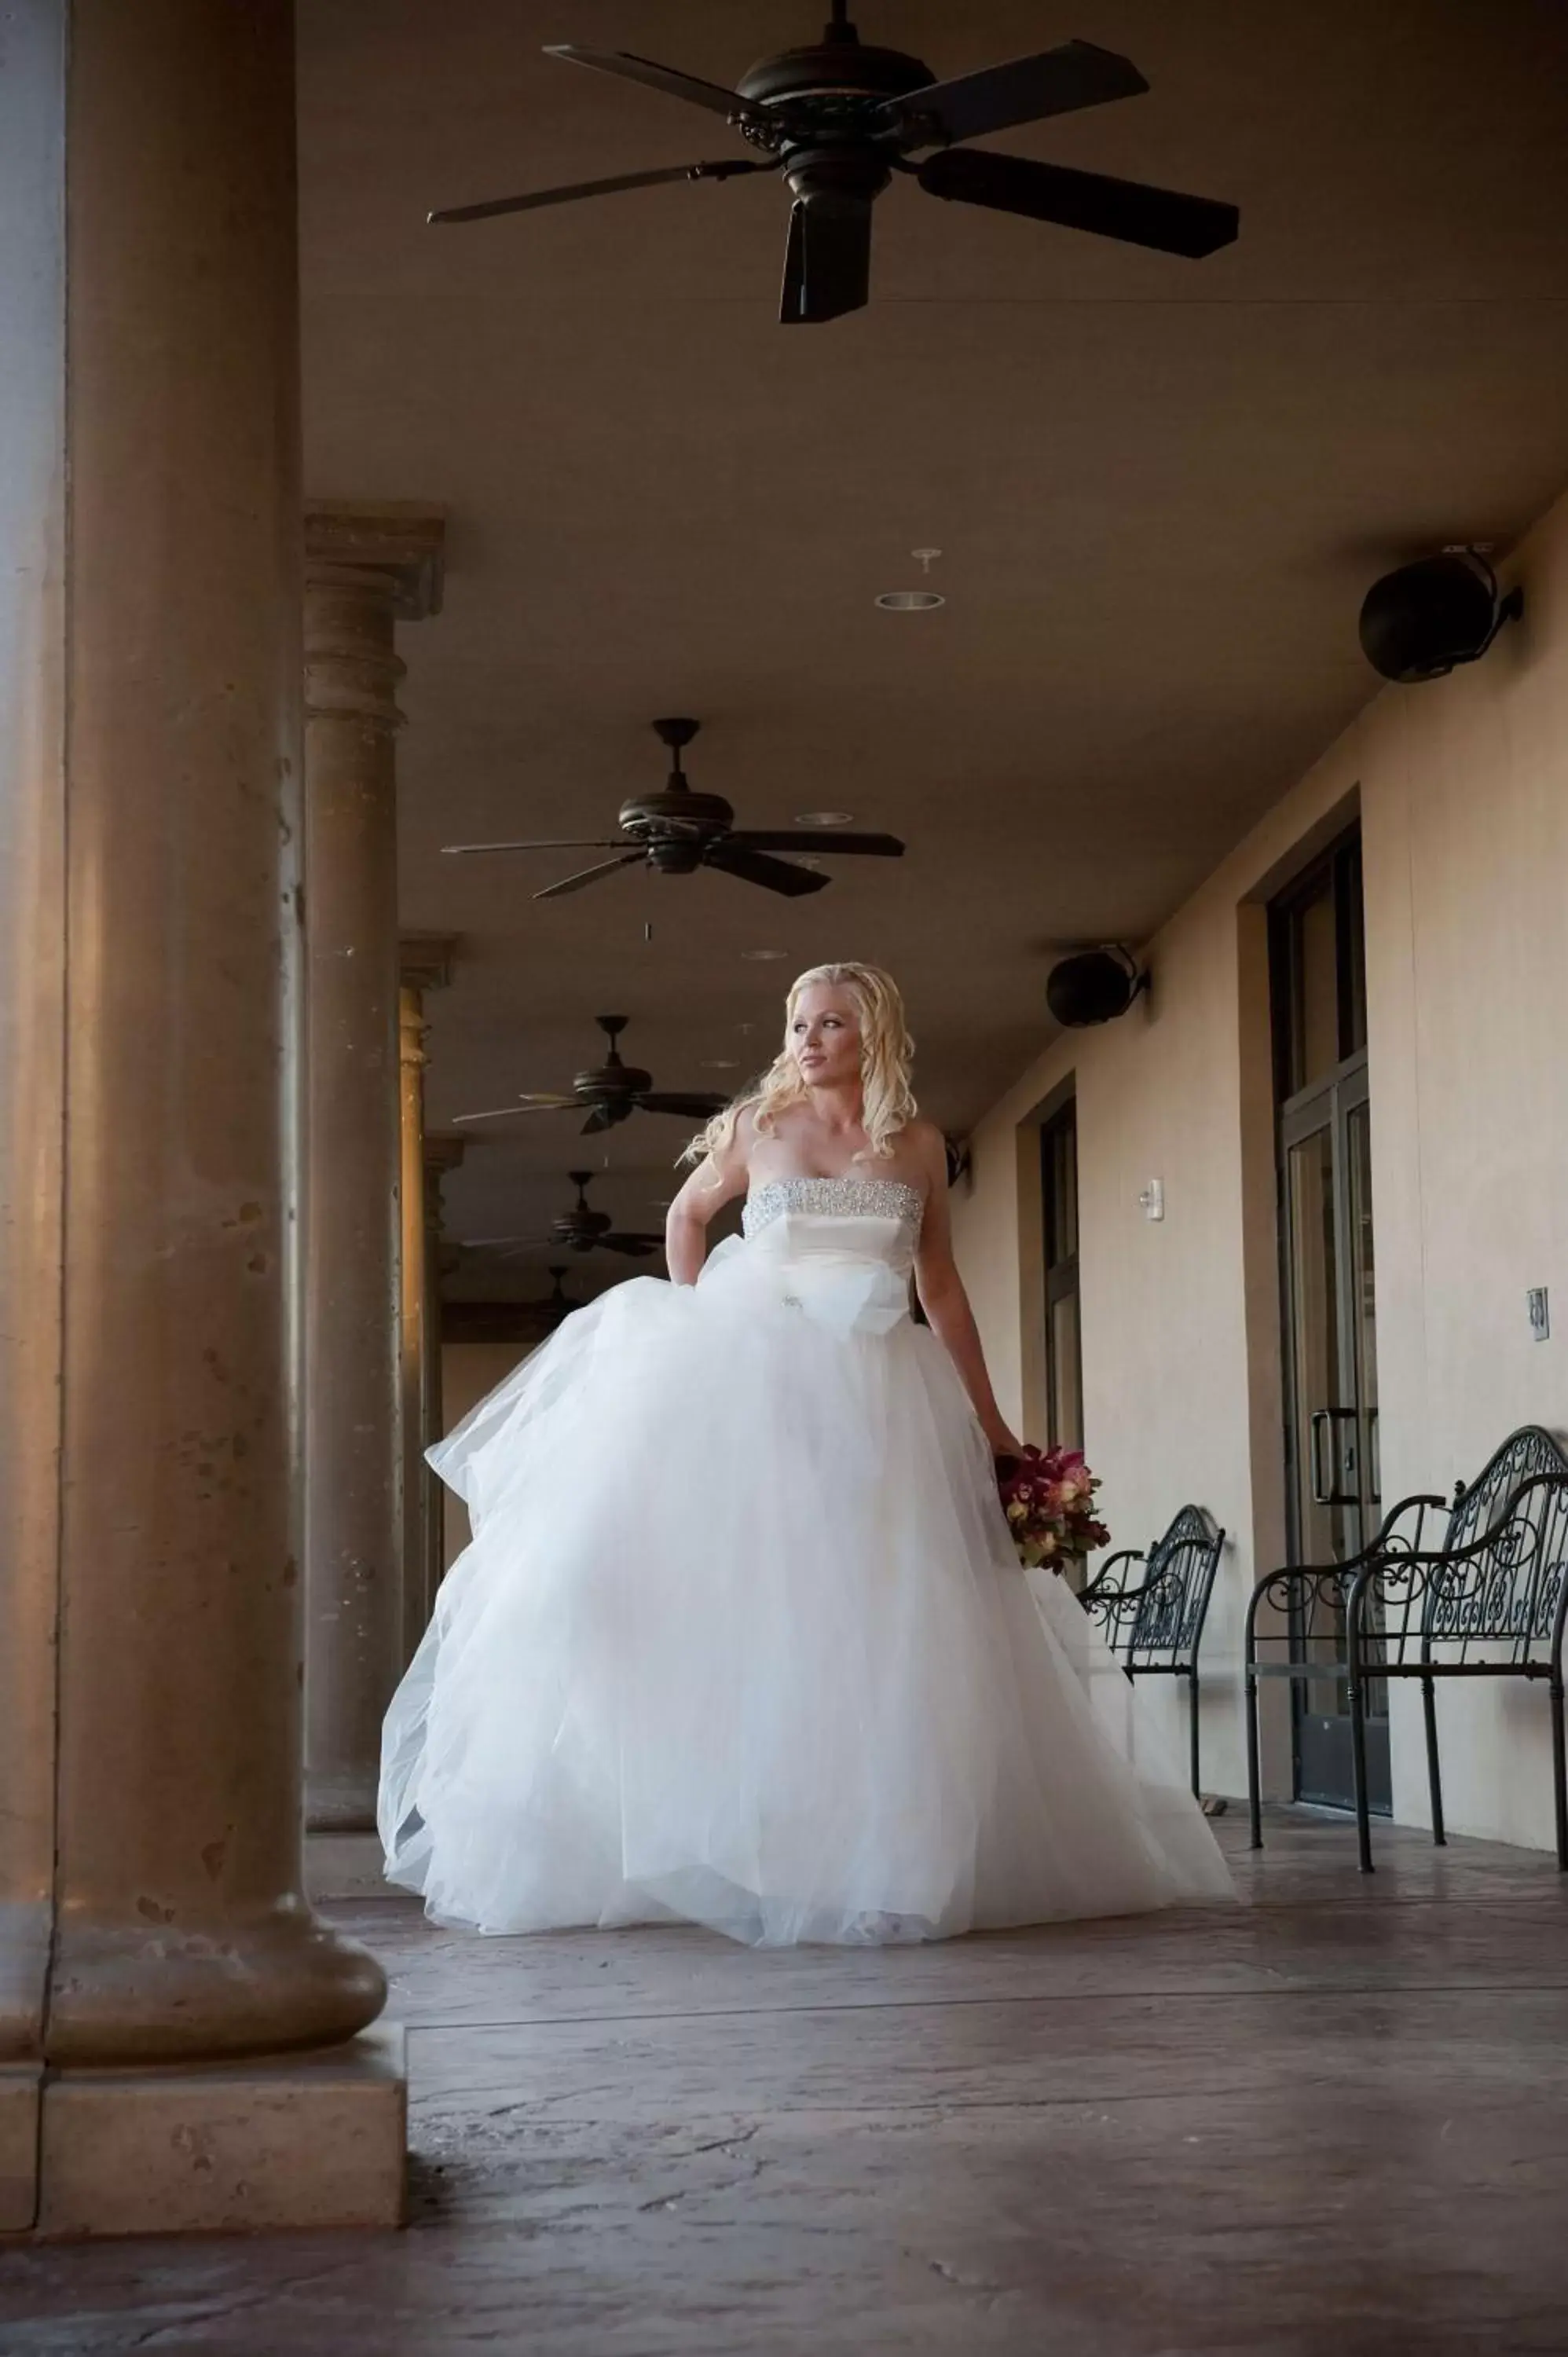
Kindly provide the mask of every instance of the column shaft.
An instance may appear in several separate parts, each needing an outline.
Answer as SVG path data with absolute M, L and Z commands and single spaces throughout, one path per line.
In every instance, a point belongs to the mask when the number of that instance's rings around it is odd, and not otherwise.
M 422 991 L 405 980 L 400 990 L 401 1224 L 400 1251 L 400 1373 L 402 1448 L 403 1656 L 410 1659 L 424 1633 L 427 1617 L 425 1576 L 428 1495 L 423 1451 L 426 1443 L 425 1406 L 426 1320 L 424 1123 L 424 1019 Z
M 70 14 L 68 144 L 70 564 L 65 1135 L 56 1918 L 47 2051 L 60 2065 L 209 2058 L 339 2040 L 376 2015 L 385 1988 L 378 1967 L 317 1925 L 300 1896 L 296 1133 L 299 988 L 299 514 L 292 19 L 284 0 L 213 6 L 210 0 L 77 0 Z
M 424 1422 L 428 1444 L 444 1434 L 442 1275 L 445 1251 L 443 1187 L 446 1176 L 461 1164 L 467 1142 L 460 1137 L 427 1135 L 424 1144 L 424 1281 L 425 1285 Z M 424 1469 L 426 1504 L 424 1522 L 426 1614 L 432 1612 L 446 1566 L 444 1492 L 438 1479 L 427 1465 Z
M 5 1836 L 0 1843 L 0 2232 L 25 2227 L 34 2215 L 38 2094 L 54 1867 L 54 1638 L 57 1610 L 63 1114 L 64 860 L 63 686 L 64 593 L 64 27 L 54 0 L 21 0 L 7 15 L 4 71 L 0 73 L 0 206 L 8 228 L 0 274 L 0 348 L 5 354 L 5 400 L 0 405 L 0 539 L 9 556 L 0 574 L 0 1788 L 5 1794 Z
M 308 1001 L 306 1566 L 307 1596 L 306 1791 L 308 1822 L 320 1829 L 363 1830 L 373 1826 L 381 1718 L 406 1657 L 403 1555 L 400 1160 L 399 943 L 397 921 L 395 737 L 402 719 L 393 698 L 403 667 L 394 647 L 395 620 L 435 611 L 439 597 L 440 522 L 426 511 L 315 507 L 307 517 L 305 634 Z

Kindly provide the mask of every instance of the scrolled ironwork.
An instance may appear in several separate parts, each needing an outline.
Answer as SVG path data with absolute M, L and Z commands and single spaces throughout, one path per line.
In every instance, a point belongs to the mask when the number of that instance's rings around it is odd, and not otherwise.
M 1125 1550 L 1109 1559 L 1079 1601 L 1108 1636 L 1128 1677 L 1164 1673 L 1187 1680 L 1192 1789 L 1199 1792 L 1198 1714 L 1198 1652 L 1225 1534 L 1203 1507 L 1188 1504 L 1179 1511 L 1164 1534 L 1147 1551 Z M 1122 1566 L 1142 1566 L 1142 1577 L 1130 1580 Z
M 1481 1527 L 1466 1543 L 1382 1560 L 1358 1576 L 1353 1610 L 1361 1651 L 1369 1671 L 1446 1674 L 1460 1670 L 1544 1674 L 1568 1563 L 1568 1468 L 1535 1471 L 1500 1502 L 1489 1499 L 1470 1520 Z
M 1568 1610 L 1568 1460 L 1548 1433 L 1529 1426 L 1498 1450 L 1471 1489 L 1456 1488 L 1445 1547 L 1369 1564 L 1358 1574 L 1347 1603 L 1347 1646 L 1359 1857 L 1363 1871 L 1372 1867 L 1366 1774 L 1366 1722 L 1369 1684 L 1410 1675 L 1421 1683 L 1434 1839 L 1445 1841 L 1436 1703 L 1437 1683 L 1455 1677 L 1509 1677 L 1550 1682 L 1553 1796 L 1559 1866 L 1568 1871 L 1568 1736 L 1564 1721 L 1563 1646 Z

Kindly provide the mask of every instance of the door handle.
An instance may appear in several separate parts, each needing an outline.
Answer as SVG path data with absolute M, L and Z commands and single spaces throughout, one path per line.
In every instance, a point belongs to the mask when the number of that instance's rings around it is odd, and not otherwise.
M 1356 1491 L 1337 1489 L 1333 1471 L 1326 1470 L 1324 1441 L 1327 1438 L 1331 1457 L 1336 1426 L 1340 1420 L 1349 1420 L 1352 1436 L 1346 1447 L 1338 1471 L 1341 1480 L 1352 1484 L 1356 1477 L 1356 1410 L 1341 1407 L 1329 1407 L 1313 1411 L 1309 1418 L 1311 1489 L 1313 1502 L 1326 1506 L 1348 1506 L 1359 1503 Z

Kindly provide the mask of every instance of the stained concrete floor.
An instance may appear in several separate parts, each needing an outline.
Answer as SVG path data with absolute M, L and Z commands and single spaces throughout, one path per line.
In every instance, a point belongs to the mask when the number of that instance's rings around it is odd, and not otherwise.
M 1356 1875 L 1350 1831 L 1337 1820 L 1280 1818 L 1256 1858 L 1234 1813 L 1221 1822 L 1245 1907 L 976 1938 L 919 1951 L 754 1953 L 682 1930 L 482 1943 L 431 1929 L 410 1902 L 361 1896 L 329 1910 L 386 1959 L 410 2036 L 415 2192 L 408 2233 L 15 2249 L 0 2254 L 0 2348 L 7 2357 L 98 2357 L 143 2351 L 217 2357 L 407 2357 L 484 2350 L 546 2357 L 706 2357 L 742 2352 L 950 2352 L 965 2357 L 1176 2357 L 1218 2351 L 1281 2357 L 1568 2351 L 1568 1882 L 1545 1857 L 1468 1842 L 1437 1853 L 1418 1835 L 1385 1834 L 1374 1879 Z

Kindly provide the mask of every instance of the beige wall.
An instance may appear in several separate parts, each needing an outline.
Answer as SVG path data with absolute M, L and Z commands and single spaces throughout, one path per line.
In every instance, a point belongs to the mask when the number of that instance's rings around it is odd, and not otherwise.
M 1385 690 L 1147 947 L 1155 988 L 1117 1025 L 1058 1039 L 974 1133 L 972 1181 L 954 1202 L 956 1243 L 1004 1405 L 1039 1430 L 1038 1188 L 1030 1115 L 1069 1071 L 1078 1093 L 1086 1437 L 1117 1540 L 1144 1544 L 1188 1496 L 1208 1504 L 1231 1534 L 1206 1647 L 1205 1783 L 1233 1794 L 1245 1788 L 1239 1682 L 1240 1618 L 1255 1572 L 1283 1558 L 1279 1335 L 1262 902 L 1359 802 L 1365 865 L 1383 1496 L 1449 1485 L 1523 1420 L 1568 1431 L 1568 1068 L 1560 1039 L 1568 972 L 1568 501 L 1545 518 L 1507 569 L 1526 588 L 1527 610 L 1482 662 L 1437 683 Z M 1552 1838 L 1544 1695 L 1477 1689 L 1440 1698 L 1451 1827 L 1544 1845 Z M 1395 1721 L 1395 1814 L 1420 1823 L 1425 1797 L 1409 1728 Z M 1554 1339 L 1532 1340 L 1523 1297 L 1532 1284 L 1552 1287 Z M 1165 1222 L 1145 1221 L 1136 1198 L 1153 1176 L 1165 1184 Z M 1268 1749 L 1270 1782 L 1286 1788 L 1284 1728 L 1276 1723 Z

